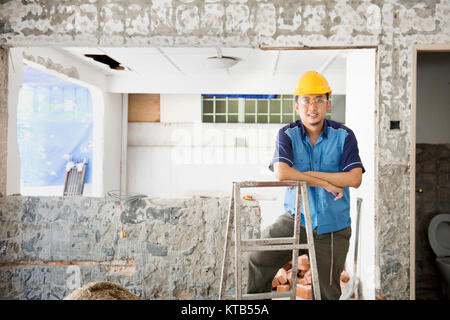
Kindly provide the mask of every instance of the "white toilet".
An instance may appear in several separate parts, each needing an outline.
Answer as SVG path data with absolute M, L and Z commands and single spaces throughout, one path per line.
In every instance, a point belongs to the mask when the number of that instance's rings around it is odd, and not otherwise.
M 444 294 L 446 294 L 448 299 L 450 299 L 450 214 L 438 214 L 432 218 L 428 228 L 428 236 L 429 242 L 433 250 L 436 255 L 436 264 L 442 276 L 444 282 L 443 287 Z

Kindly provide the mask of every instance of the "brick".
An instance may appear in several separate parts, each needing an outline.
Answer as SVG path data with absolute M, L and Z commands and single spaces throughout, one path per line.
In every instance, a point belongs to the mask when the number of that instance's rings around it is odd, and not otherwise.
M 301 264 L 308 264 L 308 265 L 310 264 L 308 255 L 304 254 L 298 257 L 298 263 Z
M 285 292 L 290 290 L 291 286 L 289 284 L 286 284 L 282 285 L 278 285 L 277 288 L 277 292 Z
M 292 268 L 292 260 L 290 261 L 283 266 L 282 268 L 286 270 L 287 271 Z
M 300 270 L 304 270 L 306 271 L 310 269 L 310 265 L 308 256 L 305 254 L 306 255 L 299 256 L 298 259 L 298 269 Z
M 280 268 L 277 273 L 275 277 L 278 279 L 279 283 L 283 285 L 287 283 L 287 271 L 282 268 Z
M 181 292 L 178 296 L 179 299 L 188 299 L 189 297 L 189 293 L 184 291 L 185 292 Z
M 301 278 L 300 279 L 297 283 L 304 285 L 310 285 L 311 283 L 311 273 L 309 269 L 308 271 L 306 271 L 305 275 Z
M 274 279 L 272 281 L 272 289 L 275 289 L 279 284 L 280 286 L 280 284 L 277 278 L 275 276 Z
M 345 270 L 343 270 L 340 275 L 340 281 L 345 282 L 343 283 L 347 283 L 349 281 L 350 277 L 347 271 Z
M 289 269 L 286 274 L 287 279 L 290 285 L 292 285 L 292 269 Z
M 312 299 L 312 290 L 311 285 L 308 285 L 296 284 L 296 296 L 305 299 Z

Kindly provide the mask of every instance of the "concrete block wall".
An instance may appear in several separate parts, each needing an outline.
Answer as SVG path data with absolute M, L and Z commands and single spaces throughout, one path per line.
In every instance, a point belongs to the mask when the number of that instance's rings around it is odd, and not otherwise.
M 446 0 L 431 0 L 416 2 L 406 0 L 348 1 L 328 1 L 306 2 L 277 0 L 267 1 L 244 0 L 234 1 L 155 1 L 81 0 L 75 5 L 56 1 L 38 2 L 11 1 L 0 2 L 0 42 L 4 47 L 15 46 L 139 46 L 204 47 L 208 46 L 243 47 L 345 47 L 369 46 L 377 48 L 377 88 L 375 162 L 376 278 L 376 296 L 392 299 L 408 299 L 412 296 L 410 284 L 410 166 L 412 79 L 412 49 L 415 44 L 450 44 L 450 2 Z M 390 120 L 400 121 L 400 130 L 389 130 Z M 2 79 L 0 94 L 4 95 L 5 83 Z M 1 107 L 6 108 L 1 95 Z
M 144 299 L 218 299 L 221 264 L 229 203 L 229 198 L 166 199 L 144 198 L 124 205 L 122 214 L 118 201 L 101 198 L 83 197 L 64 198 L 60 197 L 30 197 L 8 196 L 0 198 L 0 299 L 62 299 L 78 287 L 94 281 L 110 281 L 121 285 Z M 243 200 L 241 204 L 243 233 L 242 238 L 260 238 L 260 210 L 257 202 Z M 228 264 L 227 294 L 234 293 L 234 260 L 231 254 Z M 121 231 L 125 231 L 125 238 L 120 236 Z

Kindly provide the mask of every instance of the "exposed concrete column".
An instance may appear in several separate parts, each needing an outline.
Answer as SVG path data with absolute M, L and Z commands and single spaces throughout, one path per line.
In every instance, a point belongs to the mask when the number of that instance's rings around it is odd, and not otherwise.
M 6 195 L 7 156 L 7 143 L 8 121 L 8 62 L 9 48 L 5 46 L 0 46 L 0 113 L 0 195 Z

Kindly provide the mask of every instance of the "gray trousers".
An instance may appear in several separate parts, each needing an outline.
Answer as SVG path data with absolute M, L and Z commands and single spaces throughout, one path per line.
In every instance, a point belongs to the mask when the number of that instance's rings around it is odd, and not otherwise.
M 351 227 L 350 227 L 331 233 L 317 235 L 317 229 L 313 229 L 313 234 L 321 295 L 322 300 L 335 300 L 339 299 L 341 295 L 340 280 L 340 275 L 343 270 L 349 246 L 351 234 Z M 246 258 L 248 273 L 247 293 L 255 293 L 270 292 L 273 278 L 278 270 L 292 259 L 292 251 L 286 250 L 281 251 L 254 251 L 246 254 Z M 262 238 L 292 237 L 294 230 L 294 218 L 290 213 L 285 213 L 278 218 L 276 222 L 266 228 L 262 234 Z M 301 226 L 300 235 L 300 243 L 307 243 L 306 232 L 305 227 Z M 299 250 L 299 255 L 307 253 L 307 250 Z

